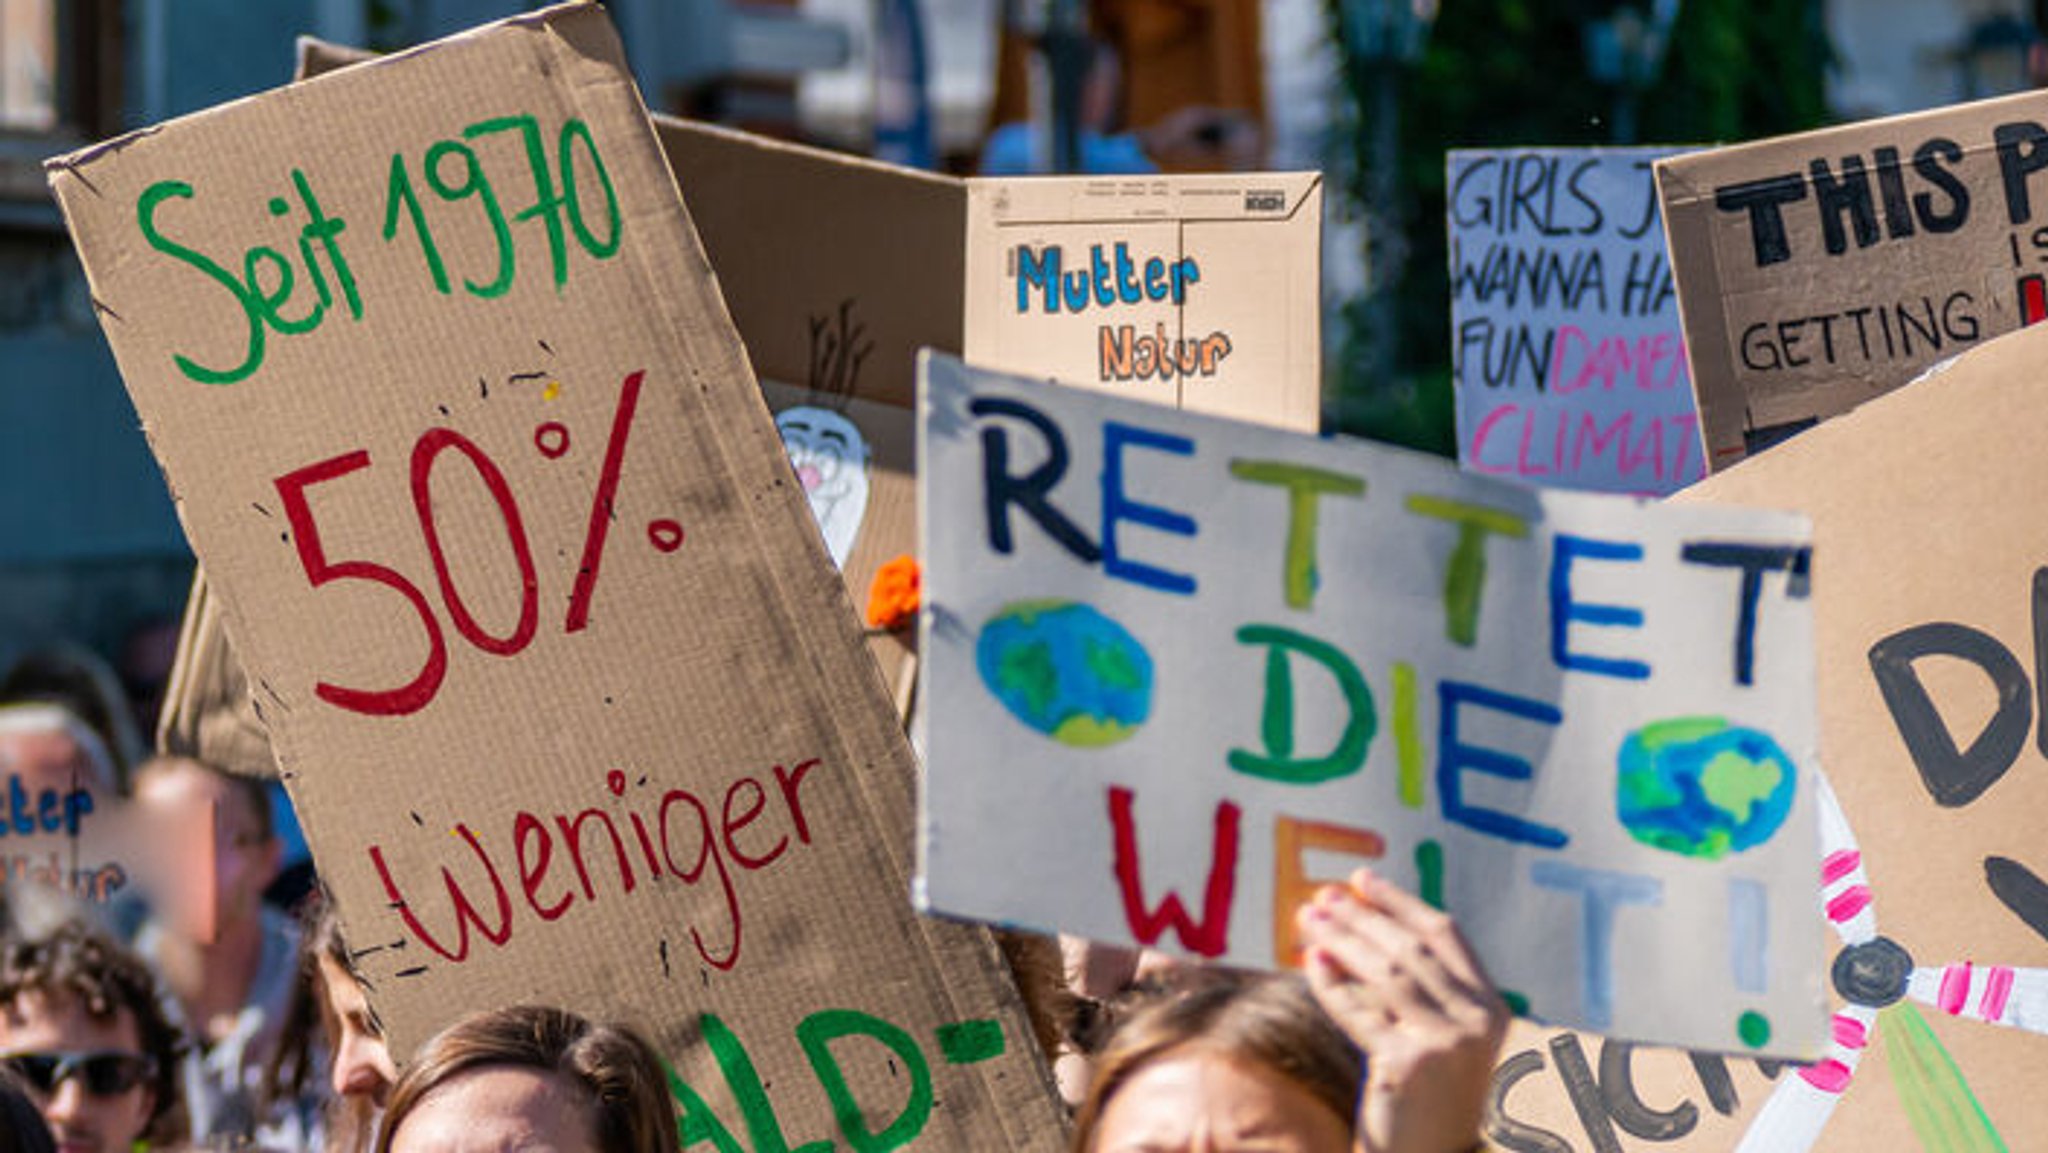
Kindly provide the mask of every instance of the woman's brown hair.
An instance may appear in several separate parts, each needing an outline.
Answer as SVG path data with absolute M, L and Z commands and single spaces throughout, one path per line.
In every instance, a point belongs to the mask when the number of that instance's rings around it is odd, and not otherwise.
M 309 897 L 302 909 L 300 970 L 273 1055 L 264 1067 L 259 1091 L 264 1102 L 297 1097 L 308 1091 L 325 1066 L 314 1056 L 317 1045 L 331 1061 L 341 1038 L 341 1023 L 333 1013 L 327 973 L 320 962 L 329 961 L 336 972 L 361 984 L 331 897 L 322 885 Z M 376 1125 L 374 1105 L 358 1096 L 335 1097 L 326 1104 L 324 1147 L 331 1153 L 369 1153 Z
M 1232 1060 L 1269 1069 L 1301 1087 L 1332 1110 L 1350 1129 L 1354 1124 L 1365 1068 L 1363 1055 L 1323 1011 L 1300 979 L 1282 975 L 1256 975 L 1214 970 L 1174 988 L 1140 994 L 1123 1014 L 1096 1059 L 1095 1076 L 1075 1119 L 1071 1150 L 1088 1153 L 1108 1102 L 1137 1074 L 1154 1062 L 1191 1050 L 1212 1052 Z
M 465 1072 L 491 1067 L 527 1068 L 560 1076 L 585 1094 L 596 1125 L 598 1146 L 605 1153 L 679 1153 L 676 1119 L 659 1056 L 640 1036 L 622 1027 L 597 1025 L 565 1010 L 535 1006 L 516 1006 L 472 1015 L 450 1026 L 420 1047 L 393 1090 L 378 1143 L 378 1153 L 389 1153 L 393 1138 L 410 1112 L 433 1090 Z

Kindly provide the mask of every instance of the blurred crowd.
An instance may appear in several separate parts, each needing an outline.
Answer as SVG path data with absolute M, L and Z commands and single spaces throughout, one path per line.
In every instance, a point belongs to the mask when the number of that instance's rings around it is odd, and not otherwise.
M 197 1148 L 283 1150 L 677 1150 L 678 1131 L 666 1073 L 644 1022 L 597 1023 L 552 1007 L 508 1006 L 462 1019 L 397 1063 L 336 917 L 307 867 L 286 870 L 290 810 L 271 783 L 177 755 L 136 755 L 138 722 L 124 686 L 85 655 L 31 654 L 0 685 L 0 771 L 6 791 L 0 841 L 7 881 L 0 925 L 0 1148 L 83 1153 Z M 1297 916 L 1304 950 L 1302 976 L 1238 974 L 1077 942 L 1014 937 L 1005 944 L 1046 1056 L 1073 1111 L 1075 1150 L 1264 1150 L 1444 1153 L 1475 1148 L 1488 1077 L 1507 1017 L 1501 1001 L 1448 917 L 1364 872 L 1321 891 Z

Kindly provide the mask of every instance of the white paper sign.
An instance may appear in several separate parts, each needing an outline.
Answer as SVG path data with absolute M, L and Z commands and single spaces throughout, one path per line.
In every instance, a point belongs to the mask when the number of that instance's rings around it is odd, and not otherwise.
M 921 383 L 927 755 L 920 900 L 932 911 L 1152 946 L 1254 968 L 1293 962 L 1291 912 L 1316 886 L 1364 862 L 1454 911 L 1498 982 L 1544 1020 L 1692 1047 L 1811 1057 L 1823 1050 L 1825 1019 L 1813 770 L 1816 735 L 1808 525 L 1796 515 L 1537 491 L 1460 472 L 1447 461 L 1356 441 L 1329 441 L 1028 382 L 927 353 Z
M 1451 151 L 1446 160 L 1454 376 L 1461 462 L 1471 470 L 1547 486 L 1653 495 L 1669 494 L 1705 475 L 1692 388 L 1652 169 L 1653 161 L 1685 150 L 1656 147 L 1623 149 L 1573 148 Z

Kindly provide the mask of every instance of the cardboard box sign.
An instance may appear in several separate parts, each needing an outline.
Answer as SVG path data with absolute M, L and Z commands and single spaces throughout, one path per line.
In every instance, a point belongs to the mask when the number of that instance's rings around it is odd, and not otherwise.
M 400 1056 L 464 1011 L 530 1000 L 639 1023 L 672 1058 L 686 1144 L 840 1142 L 867 1148 L 1058 1148 L 1063 1122 L 1016 996 L 987 933 L 918 919 L 905 901 L 915 765 L 766 409 L 603 10 L 581 3 L 552 9 L 219 108 L 53 162 L 51 178 L 86 265 L 109 339 L 270 726 L 276 757 Z
M 1200 412 L 1315 433 L 1320 428 L 1320 173 L 1259 173 L 1213 176 L 978 179 L 968 181 L 964 357 L 971 362 Z
M 966 190 L 958 180 L 667 117 L 656 117 L 657 133 L 684 194 L 807 498 L 857 608 L 867 616 L 869 644 L 902 715 L 907 718 L 916 669 L 914 615 L 895 624 L 866 610 L 878 608 L 877 581 L 891 561 L 915 556 L 914 372 L 919 347 L 960 350 Z
M 1817 420 L 1827 419 L 1905 383 L 1936 362 L 2048 314 L 2048 93 L 2030 93 L 1680 156 L 1658 163 L 1657 175 L 1710 471 L 1727 466 Z
M 1775 1153 L 1898 1148 L 2039 1148 L 2048 1129 L 2040 1072 L 2048 1063 L 2048 861 L 2039 828 L 2048 804 L 2048 764 L 2040 739 L 2048 615 L 2048 528 L 2036 513 L 2048 489 L 2033 458 L 2048 429 L 2038 391 L 2048 329 L 2032 329 L 1993 340 L 1916 383 L 1812 430 L 1682 494 L 1687 503 L 1800 508 L 1811 516 L 1825 595 L 1815 601 L 1823 747 L 1843 821 L 1824 825 L 1824 897 L 1831 935 L 1836 1042 L 1819 1077 L 1782 1079 L 1755 1148 Z
M 1672 274 L 1666 254 L 1651 163 L 1681 150 L 1658 148 L 1552 148 L 1451 151 L 1446 160 L 1454 381 L 1460 462 L 1472 471 L 1556 487 L 1662 496 L 1705 475 Z
M 1655 505 L 1597 494 L 1547 493 L 1463 472 L 1447 461 L 1359 441 L 1329 441 L 1000 375 L 927 353 L 920 426 L 927 591 L 921 720 L 926 732 L 920 897 L 933 910 L 1262 968 L 1294 963 L 1292 913 L 1316 885 L 1364 861 L 1456 913 L 1494 976 L 1540 1017 L 1628 1037 L 1755 1053 L 1819 1056 L 1825 1043 L 1820 930 L 1812 917 L 1815 838 L 1813 674 L 1805 522 L 1793 515 Z

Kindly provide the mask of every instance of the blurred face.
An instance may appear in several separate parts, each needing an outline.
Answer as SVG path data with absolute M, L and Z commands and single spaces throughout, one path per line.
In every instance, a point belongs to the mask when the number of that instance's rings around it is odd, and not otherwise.
M 331 1087 L 338 1097 L 366 1100 L 381 1110 L 398 1075 L 379 1026 L 357 981 L 329 958 L 323 955 L 319 960 L 324 996 L 323 1016 L 334 1051 L 331 1072 Z
M 598 1153 L 595 1119 L 582 1095 L 555 1074 L 516 1066 L 485 1066 L 456 1075 L 427 1093 L 401 1122 L 390 1140 L 391 1153 Z
M 28 1087 L 63 1153 L 126 1153 L 147 1127 L 155 1100 L 147 1077 L 121 1092 L 95 1093 L 88 1084 L 91 1078 L 82 1070 L 60 1078 L 47 1092 L 33 1084 Z M 105 1021 L 91 1017 L 77 997 L 52 998 L 30 991 L 0 1012 L 0 1056 L 102 1053 L 140 1056 L 140 1039 L 133 1014 L 123 1006 Z
M 111 782 L 105 778 L 102 766 L 96 764 L 73 738 L 60 729 L 0 733 L 0 774 L 20 776 L 22 788 L 33 798 L 48 790 L 64 797 L 75 787 L 91 793 L 95 806 L 110 800 Z
M 252 811 L 251 799 L 223 777 L 190 761 L 158 761 L 141 774 L 134 790 L 139 811 L 154 828 L 174 838 L 180 830 L 213 829 L 211 875 L 193 878 L 191 884 L 211 887 L 211 893 L 187 894 L 170 904 L 193 911 L 182 920 L 204 921 L 208 904 L 221 927 L 247 922 L 259 916 L 262 892 L 278 875 L 282 848 L 274 838 L 265 835 L 261 815 Z M 212 939 L 212 925 L 194 924 L 179 927 L 195 938 Z
M 1124 1083 L 1101 1113 L 1089 1153 L 1351 1153 L 1353 1142 L 1350 1124 L 1302 1086 L 1263 1066 L 1230 1058 L 1214 1051 L 1181 1048 L 1152 1061 Z

